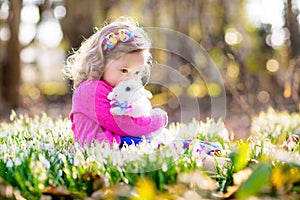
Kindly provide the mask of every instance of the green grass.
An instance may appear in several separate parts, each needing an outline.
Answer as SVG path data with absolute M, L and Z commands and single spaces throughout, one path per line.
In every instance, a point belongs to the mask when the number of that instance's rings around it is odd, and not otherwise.
M 170 125 L 162 132 L 160 137 L 154 137 L 151 143 L 145 141 L 138 146 L 125 146 L 120 150 L 117 145 L 111 148 L 107 143 L 92 143 L 91 147 L 82 147 L 73 140 L 70 121 L 66 119 L 52 119 L 45 114 L 31 118 L 25 115 L 18 116 L 13 112 L 8 123 L 3 122 L 0 126 L 0 191 L 7 191 L 0 194 L 0 198 L 15 198 L 20 195 L 27 199 L 39 199 L 45 196 L 56 196 L 62 198 L 72 198 L 81 199 L 92 196 L 96 199 L 118 198 L 125 199 L 158 199 L 162 198 L 172 199 L 189 195 L 199 195 L 207 199 L 226 198 L 246 199 L 252 195 L 262 199 L 268 195 L 277 200 L 286 197 L 293 198 L 300 194 L 300 147 L 299 143 L 300 125 L 300 115 L 296 113 L 276 112 L 271 109 L 253 117 L 250 137 L 244 140 L 232 141 L 222 120 L 216 121 L 208 118 L 205 122 L 193 120 L 190 124 L 175 123 Z M 216 162 L 216 170 L 208 170 L 203 168 L 203 155 L 197 151 L 199 141 L 206 141 L 217 142 L 223 147 L 223 151 L 217 155 L 229 158 L 231 162 L 222 167 Z M 191 145 L 188 151 L 183 149 L 180 140 L 192 139 Z M 166 145 L 158 149 L 158 141 L 163 141 Z M 7 192 L 12 185 L 14 192 Z

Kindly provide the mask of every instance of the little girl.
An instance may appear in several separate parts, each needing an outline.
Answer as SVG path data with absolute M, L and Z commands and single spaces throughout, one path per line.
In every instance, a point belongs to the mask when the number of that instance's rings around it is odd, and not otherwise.
M 94 139 L 100 142 L 105 140 L 113 144 L 114 141 L 120 145 L 125 141 L 129 146 L 133 140 L 136 143 L 141 142 L 141 136 L 145 136 L 165 127 L 168 121 L 167 113 L 158 108 L 154 109 L 149 117 L 139 117 L 135 118 L 123 115 L 113 116 L 110 112 L 111 105 L 107 97 L 114 87 L 122 80 L 133 79 L 144 81 L 149 78 L 151 63 L 151 55 L 149 51 L 151 43 L 146 34 L 137 24 L 131 21 L 119 19 L 104 27 L 98 31 L 85 41 L 77 51 L 67 59 L 66 73 L 74 82 L 75 91 L 73 95 L 72 109 L 70 115 L 75 141 L 79 141 L 83 147 L 86 142 L 89 146 Z M 218 148 L 208 143 L 203 143 L 204 151 L 208 154 L 205 158 L 204 164 L 205 168 L 214 168 L 215 157 L 209 155 L 211 151 L 219 150 Z M 228 161 L 218 158 L 218 162 L 221 166 Z M 184 144 L 189 141 L 183 141 L 183 146 Z
M 151 61 L 151 55 L 149 51 L 151 43 L 144 31 L 132 21 L 121 19 L 115 21 L 99 30 L 86 40 L 76 52 L 67 59 L 66 74 L 73 80 L 75 89 L 72 101 L 72 109 L 70 115 L 75 141 L 79 141 L 83 146 L 86 142 L 89 146 L 94 139 L 100 142 L 107 140 L 111 145 L 114 141 L 119 144 L 128 136 L 131 138 L 140 137 L 156 131 L 166 126 L 168 120 L 167 113 L 158 108 L 154 109 L 149 117 L 139 117 L 135 118 L 127 116 L 113 116 L 110 112 L 111 105 L 107 97 L 112 90 L 120 81 L 130 79 L 136 79 L 143 80 L 147 79 L 150 73 Z

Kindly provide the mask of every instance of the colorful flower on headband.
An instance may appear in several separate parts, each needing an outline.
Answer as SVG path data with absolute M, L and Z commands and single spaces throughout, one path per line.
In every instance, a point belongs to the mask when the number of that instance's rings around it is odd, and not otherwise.
M 125 42 L 129 41 L 133 41 L 134 39 L 134 37 L 132 33 L 125 29 L 119 29 L 118 32 L 118 34 L 120 41 Z
M 130 42 L 134 40 L 134 35 L 129 31 L 125 29 L 118 29 L 118 33 L 115 34 L 114 32 L 109 33 L 104 39 L 102 43 L 102 50 L 104 51 L 113 49 L 117 44 L 119 42 Z
M 115 33 L 111 32 L 111 33 L 107 35 L 104 39 L 102 44 L 102 48 L 104 51 L 108 49 L 112 49 L 117 43 L 118 41 L 116 36 Z

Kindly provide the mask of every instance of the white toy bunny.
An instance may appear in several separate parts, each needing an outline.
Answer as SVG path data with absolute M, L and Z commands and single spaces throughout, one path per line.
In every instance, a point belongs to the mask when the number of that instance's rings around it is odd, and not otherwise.
M 148 99 L 152 98 L 152 93 L 144 88 L 141 84 L 141 83 L 135 80 L 131 79 L 132 80 L 126 80 L 121 82 L 109 93 L 107 98 L 112 101 L 109 103 L 113 106 L 110 110 L 110 112 L 114 115 L 126 115 L 134 117 L 150 116 L 152 108 L 151 103 Z

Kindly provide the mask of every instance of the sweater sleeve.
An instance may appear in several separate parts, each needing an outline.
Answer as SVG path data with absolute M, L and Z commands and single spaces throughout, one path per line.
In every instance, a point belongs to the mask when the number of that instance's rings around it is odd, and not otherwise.
M 108 141 L 111 145 L 115 139 L 117 143 L 120 143 L 120 136 L 115 134 L 112 132 L 99 125 L 98 121 L 96 117 L 94 104 L 96 88 L 98 84 L 98 81 L 86 81 L 82 83 L 76 90 L 73 95 L 72 102 L 72 109 L 70 115 L 70 119 L 72 123 L 72 130 L 74 134 L 74 140 L 80 142 L 83 147 L 86 142 L 89 146 L 94 139 L 100 142 L 104 140 Z
M 143 135 L 147 135 L 156 131 L 166 126 L 168 121 L 168 117 L 166 112 L 160 109 L 154 109 L 149 117 L 138 117 L 136 118 L 128 116 L 113 116 L 110 112 L 111 107 L 110 102 L 107 98 L 108 93 L 112 90 L 111 86 L 106 83 L 100 80 L 95 93 L 95 107 L 96 117 L 99 125 L 108 130 L 118 135 L 123 136 L 129 136 L 138 137 Z
M 100 126 L 93 120 L 86 115 L 80 112 L 78 112 L 71 115 L 71 121 L 73 122 L 72 129 L 74 133 L 74 140 L 80 142 L 80 143 L 83 147 L 86 141 L 89 146 L 94 139 L 98 141 L 99 142 L 101 142 L 105 140 L 109 142 L 112 146 L 114 140 L 118 143 L 120 143 L 120 136 L 112 134 L 112 133 L 107 130 L 104 129 Z

